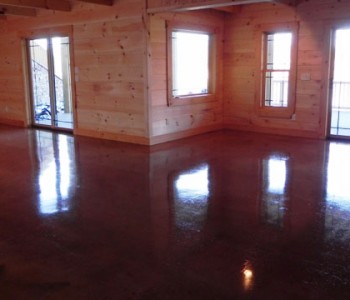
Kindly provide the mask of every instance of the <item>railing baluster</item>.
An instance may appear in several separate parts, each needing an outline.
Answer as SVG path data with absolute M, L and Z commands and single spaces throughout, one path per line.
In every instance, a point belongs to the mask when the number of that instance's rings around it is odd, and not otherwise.
M 333 81 L 332 105 L 333 110 L 334 109 L 350 109 L 350 82 L 338 81 Z

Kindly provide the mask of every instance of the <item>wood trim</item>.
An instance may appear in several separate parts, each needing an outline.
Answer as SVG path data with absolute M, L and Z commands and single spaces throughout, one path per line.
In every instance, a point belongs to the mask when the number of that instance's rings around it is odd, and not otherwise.
M 256 86 L 255 107 L 255 111 L 258 116 L 274 118 L 279 118 L 292 119 L 295 113 L 296 99 L 297 65 L 298 41 L 298 36 L 299 24 L 296 22 L 287 22 L 289 23 L 269 24 L 265 24 L 258 27 L 256 39 L 257 46 L 256 49 Z M 264 87 L 263 76 L 265 61 L 266 45 L 264 39 L 264 34 L 272 32 L 278 32 L 280 31 L 290 31 L 294 34 L 292 35 L 291 58 L 291 66 L 289 72 L 289 80 L 288 103 L 288 107 L 268 107 L 263 104 L 264 95 Z M 261 58 L 263 54 L 264 56 L 263 61 Z
M 0 118 L 0 124 L 13 126 L 25 128 L 27 127 L 24 121 L 20 120 L 15 120 L 4 118 Z
M 192 23 L 168 21 L 166 22 L 167 42 L 166 48 L 167 62 L 167 98 L 169 106 L 176 105 L 187 105 L 206 102 L 211 102 L 216 100 L 216 89 L 218 77 L 217 67 L 216 65 L 218 60 L 217 55 L 217 42 L 216 33 L 219 31 L 213 26 L 209 26 L 201 24 L 196 24 Z M 172 59 L 173 55 L 172 50 L 172 31 L 177 29 L 192 32 L 199 32 L 204 33 L 210 35 L 209 48 L 209 77 L 208 90 L 208 94 L 188 95 L 177 97 L 173 97 L 172 86 Z
M 320 125 L 321 125 L 321 130 L 326 137 L 330 137 L 331 129 L 332 102 L 333 81 L 334 73 L 335 46 L 335 35 L 336 27 L 334 27 L 329 29 L 328 36 L 325 37 L 325 42 L 328 38 L 329 43 L 327 43 L 327 48 L 323 50 L 325 50 L 325 54 L 327 54 L 328 61 L 325 65 L 324 75 L 325 77 L 324 79 L 326 84 L 324 86 L 326 91 L 323 93 L 324 101 L 321 102 L 325 104 L 320 106 L 320 110 L 321 120 L 323 120 Z M 321 117 L 324 116 L 324 118 Z
M 69 25 L 66 26 L 52 27 L 51 27 L 36 29 L 26 31 L 26 30 L 19 31 L 19 36 L 20 38 L 29 39 L 33 39 L 44 38 L 54 36 L 68 36 L 72 37 L 73 33 L 73 26 Z
M 295 129 L 277 128 L 272 128 L 257 126 L 251 126 L 239 125 L 229 124 L 227 123 L 223 125 L 223 129 L 231 130 L 235 131 L 248 132 L 259 133 L 268 134 L 272 134 L 282 136 L 297 137 L 306 138 L 321 139 L 325 139 L 325 137 L 321 135 L 314 131 L 299 130 Z
M 80 136 L 84 136 L 89 137 L 98 138 L 123 142 L 138 144 L 143 145 L 150 145 L 150 141 L 149 139 L 145 137 L 137 136 L 122 134 L 107 132 L 103 132 L 86 129 L 77 128 L 73 131 L 75 135 Z
M 224 129 L 222 124 L 214 124 L 216 125 L 211 125 L 194 129 L 187 130 L 179 132 L 162 135 L 153 137 L 151 137 L 149 141 L 149 145 L 155 145 L 161 143 L 172 141 L 197 135 L 206 133 L 214 131 L 218 131 Z
M 26 123 L 36 125 L 33 120 L 34 116 L 32 105 L 33 98 L 32 89 L 31 67 L 28 63 L 30 60 L 28 46 L 28 41 L 33 39 L 44 38 L 50 38 L 54 36 L 68 37 L 69 41 L 70 78 L 71 95 L 72 105 L 73 124 L 73 128 L 77 125 L 76 94 L 76 89 L 74 67 L 74 51 L 73 47 L 74 43 L 73 38 L 73 26 L 68 25 L 66 26 L 49 28 L 37 29 L 31 31 L 25 32 L 20 33 L 21 38 L 24 42 L 24 54 L 25 59 L 24 60 L 26 64 L 24 67 L 26 71 L 24 73 L 24 79 L 26 91 Z M 51 99 L 53 99 L 51 94 Z

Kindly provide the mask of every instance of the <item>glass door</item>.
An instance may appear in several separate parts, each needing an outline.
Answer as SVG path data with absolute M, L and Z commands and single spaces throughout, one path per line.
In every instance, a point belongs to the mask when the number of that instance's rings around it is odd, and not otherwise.
M 44 127 L 56 128 L 72 130 L 74 122 L 73 115 L 71 85 L 70 55 L 69 44 L 69 37 L 50 37 L 30 40 L 28 41 L 29 59 L 31 79 L 32 109 L 32 115 L 33 125 Z
M 346 138 L 350 138 L 350 58 L 349 54 L 350 50 L 350 29 L 348 28 L 335 30 L 333 42 L 333 74 L 330 89 L 331 95 L 330 133 L 329 131 L 330 136 L 334 136 Z

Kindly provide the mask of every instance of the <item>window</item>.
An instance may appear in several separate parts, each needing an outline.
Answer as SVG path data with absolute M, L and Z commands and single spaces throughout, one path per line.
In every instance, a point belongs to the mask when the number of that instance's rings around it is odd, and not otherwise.
M 169 105 L 178 104 L 187 104 L 193 102 L 207 100 L 211 100 L 214 92 L 214 46 L 214 30 L 205 26 L 197 26 L 185 24 L 180 24 L 168 23 L 168 43 L 167 47 L 168 63 L 168 99 Z
M 286 33 L 278 33 L 266 34 L 266 44 L 264 74 L 263 73 L 265 86 L 264 96 L 265 106 L 284 107 L 288 107 L 288 89 L 290 66 L 291 41 L 292 35 L 289 31 Z
M 259 90 L 258 109 L 259 115 L 274 117 L 278 117 L 291 118 L 294 113 L 295 93 L 295 85 L 296 79 L 295 75 L 296 55 L 296 48 L 295 44 L 296 36 L 296 26 L 290 23 L 289 25 L 281 26 L 277 28 L 267 28 L 261 31 L 262 37 L 259 38 L 261 53 L 261 57 L 259 57 L 260 78 L 259 79 Z

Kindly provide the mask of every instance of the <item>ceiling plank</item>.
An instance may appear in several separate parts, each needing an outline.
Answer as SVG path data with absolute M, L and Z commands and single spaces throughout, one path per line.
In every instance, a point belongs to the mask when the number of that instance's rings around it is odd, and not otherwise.
M 176 0 L 172 0 L 164 2 L 160 0 L 148 0 L 148 4 L 147 11 L 149 13 L 153 13 L 169 11 L 182 11 L 203 9 L 225 7 L 234 5 L 238 5 L 259 3 L 274 2 L 274 0 L 199 0 L 193 3 L 189 3 L 183 4 Z
M 105 5 L 112 6 L 114 4 L 114 0 L 80 0 L 78 1 L 84 2 L 96 4 Z
M 33 17 L 37 15 L 36 9 L 33 8 L 19 7 L 4 5 L 0 5 L 0 13 L 3 15 L 15 15 L 22 16 Z
M 0 5 L 6 5 L 22 7 L 35 8 L 46 9 L 62 11 L 71 11 L 71 6 L 70 2 L 63 0 L 0 0 Z

